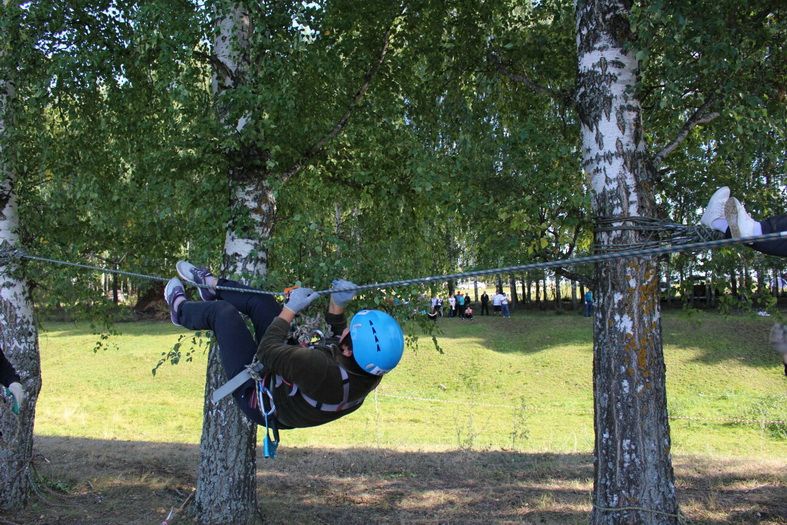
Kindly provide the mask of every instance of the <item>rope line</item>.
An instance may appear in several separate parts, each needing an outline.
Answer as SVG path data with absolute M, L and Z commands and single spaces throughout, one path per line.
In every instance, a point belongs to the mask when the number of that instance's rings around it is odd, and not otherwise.
M 598 263 L 613 260 L 655 256 L 687 251 L 711 250 L 734 245 L 787 239 L 787 230 L 745 238 L 732 238 L 716 239 L 685 243 L 674 243 L 658 246 L 639 248 L 633 250 L 613 251 L 591 255 L 511 266 L 413 278 L 373 283 L 351 287 L 317 290 L 316 294 L 325 295 L 335 292 L 356 292 L 377 289 L 402 287 L 451 280 L 456 280 L 505 273 L 511 273 L 568 266 Z M 7 256 L 96 271 L 164 282 L 170 280 L 164 277 L 72 262 L 28 254 L 20 249 L 7 249 L 0 252 L 0 265 L 3 257 Z M 186 280 L 189 284 L 197 287 L 240 292 L 282 296 L 282 292 L 245 288 L 221 286 L 211 287 Z

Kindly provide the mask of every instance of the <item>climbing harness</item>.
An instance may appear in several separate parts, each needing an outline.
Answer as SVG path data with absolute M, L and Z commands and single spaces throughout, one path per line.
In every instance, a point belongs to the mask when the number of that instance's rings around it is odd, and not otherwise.
M 299 394 L 307 404 L 323 412 L 338 412 L 351 409 L 359 405 L 364 401 L 365 397 L 349 401 L 350 385 L 349 371 L 337 363 L 342 381 L 342 402 L 334 404 L 329 404 L 318 401 L 304 393 L 297 384 L 290 384 L 282 376 L 263 373 L 264 366 L 255 359 L 241 371 L 213 392 L 211 400 L 215 404 L 225 397 L 231 394 L 250 380 L 255 381 L 255 408 L 259 410 L 262 416 L 265 429 L 265 435 L 263 439 L 263 457 L 271 459 L 275 458 L 280 439 L 279 430 L 275 415 L 276 407 L 273 395 L 273 389 L 280 388 L 283 384 L 289 387 L 288 396 L 292 397 Z M 320 329 L 313 329 L 308 335 L 307 339 L 315 343 L 311 347 L 323 344 L 326 339 L 325 335 Z
M 275 458 L 280 439 L 279 434 L 278 426 L 275 419 L 276 408 L 271 390 L 265 384 L 265 378 L 256 380 L 256 389 L 258 408 L 263 417 L 265 431 L 265 435 L 263 439 L 263 457 L 272 459 Z M 267 398 L 269 408 L 265 409 L 265 402 Z
M 276 408 L 272 392 L 266 384 L 270 377 L 270 374 L 263 374 L 264 367 L 260 363 L 254 360 L 240 373 L 235 376 L 231 381 L 239 380 L 239 377 L 247 377 L 246 382 L 250 379 L 255 382 L 255 395 L 256 407 L 251 403 L 252 408 L 257 408 L 262 416 L 265 430 L 265 434 L 263 438 L 263 457 L 267 459 L 273 459 L 275 458 L 280 439 L 278 427 L 275 416 Z M 237 386 L 228 392 L 231 393 L 241 385 Z
M 254 360 L 252 363 L 248 365 L 239 373 L 214 391 L 211 397 L 212 403 L 217 404 L 220 400 L 229 395 L 249 381 L 259 376 L 263 368 L 262 364 Z

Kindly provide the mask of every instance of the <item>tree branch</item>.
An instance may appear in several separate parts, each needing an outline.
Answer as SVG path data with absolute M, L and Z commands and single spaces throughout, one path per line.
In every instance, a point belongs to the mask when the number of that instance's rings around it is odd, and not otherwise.
M 528 87 L 532 91 L 545 94 L 549 96 L 554 100 L 564 105 L 573 106 L 573 97 L 570 93 L 554 90 L 535 82 L 525 75 L 511 72 L 502 62 L 498 54 L 494 51 L 490 51 L 488 56 L 496 71 L 504 76 L 517 83 L 523 84 Z
M 556 267 L 552 269 L 554 270 L 555 274 L 567 279 L 580 283 L 586 287 L 591 289 L 595 287 L 595 281 L 593 277 L 561 267 Z
M 715 101 L 714 97 L 712 96 L 697 109 L 685 123 L 675 138 L 653 157 L 653 163 L 654 167 L 658 167 L 664 160 L 671 153 L 687 138 L 689 134 L 696 126 L 706 124 L 720 116 L 719 112 L 709 112 L 708 109 Z
M 314 144 L 288 169 L 282 174 L 282 181 L 285 182 L 306 166 L 310 161 L 324 150 L 325 146 L 343 131 L 357 107 L 359 107 L 373 80 L 383 63 L 389 48 L 391 36 L 395 27 L 395 21 L 406 12 L 407 8 L 404 4 L 399 12 L 393 17 L 384 35 L 382 48 L 378 59 L 370 65 L 363 78 L 362 84 L 356 91 L 347 109 L 331 130 Z

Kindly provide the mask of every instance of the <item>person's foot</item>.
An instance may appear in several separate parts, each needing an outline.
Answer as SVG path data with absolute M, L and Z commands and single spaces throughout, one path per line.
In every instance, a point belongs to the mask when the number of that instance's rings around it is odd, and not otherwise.
M 186 299 L 185 290 L 181 282 L 178 278 L 172 278 L 167 284 L 164 291 L 164 296 L 170 310 L 171 322 L 177 326 L 182 326 L 178 322 L 178 318 L 177 313 L 180 306 Z
M 183 279 L 194 284 L 198 285 L 198 291 L 200 298 L 204 301 L 212 301 L 216 299 L 215 288 L 210 288 L 216 286 L 217 280 L 210 271 L 209 269 L 202 267 L 197 267 L 187 261 L 182 260 L 177 262 L 176 269 L 179 276 Z
M 746 211 L 743 205 L 735 197 L 728 199 L 724 207 L 726 219 L 729 225 L 731 235 L 734 239 L 752 237 L 755 233 L 755 227 L 756 223 Z
M 725 217 L 725 204 L 730 197 L 730 190 L 726 185 L 717 189 L 711 197 L 705 209 L 701 218 L 700 223 L 710 228 L 723 232 L 727 230 L 727 221 Z

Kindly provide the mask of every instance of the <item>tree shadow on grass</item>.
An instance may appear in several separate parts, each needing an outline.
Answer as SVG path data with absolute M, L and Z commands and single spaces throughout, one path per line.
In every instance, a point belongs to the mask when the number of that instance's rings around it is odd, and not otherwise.
M 258 496 L 265 523 L 279 524 L 340 523 L 357 524 L 380 523 L 493 523 L 586 524 L 589 516 L 593 473 L 592 458 L 585 454 L 555 454 L 496 451 L 413 451 L 361 448 L 307 448 L 283 447 L 275 460 L 258 459 Z M 172 506 L 179 506 L 194 487 L 199 452 L 197 445 L 62 438 L 38 436 L 36 440 L 36 466 L 42 498 L 34 497 L 26 510 L 3 517 L 11 522 L 34 524 L 159 524 Z M 683 457 L 674 460 L 682 508 L 692 523 L 781 523 L 787 516 L 786 461 L 759 462 Z M 189 522 L 182 516 L 179 523 Z
M 549 350 L 557 346 L 584 346 L 592 354 L 593 334 L 592 320 L 568 313 L 562 314 L 535 312 L 516 312 L 509 320 L 498 316 L 478 316 L 471 321 L 454 318 L 442 318 L 437 323 L 442 333 L 437 334 L 438 340 L 467 339 L 493 351 L 505 354 L 531 354 Z M 421 344 L 430 345 L 427 340 Z
M 724 315 L 712 312 L 697 312 L 690 314 L 679 311 L 665 313 L 662 319 L 662 337 L 666 351 L 689 349 L 700 352 L 695 361 L 704 364 L 717 364 L 727 362 L 752 368 L 773 368 L 775 373 L 779 373 L 782 367 L 780 356 L 774 352 L 768 341 L 769 332 L 774 320 L 770 318 L 760 318 L 747 315 Z M 457 339 L 466 338 L 499 353 L 531 354 L 546 351 L 562 346 L 578 346 L 587 351 L 588 358 L 592 360 L 593 336 L 593 320 L 571 313 L 557 315 L 553 312 L 538 312 L 525 311 L 515 313 L 511 320 L 493 316 L 478 317 L 472 321 L 445 318 L 437 322 L 444 332 L 438 335 L 438 339 Z
M 663 324 L 663 334 L 664 344 L 679 349 L 698 349 L 702 353 L 693 360 L 703 364 L 717 364 L 727 362 L 736 362 L 748 367 L 759 368 L 775 368 L 777 373 L 781 367 L 781 358 L 772 348 L 768 340 L 770 329 L 774 321 L 768 318 L 757 318 L 747 315 L 726 315 L 704 312 L 691 315 L 679 313 L 665 317 Z

